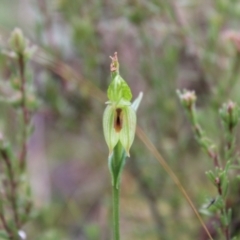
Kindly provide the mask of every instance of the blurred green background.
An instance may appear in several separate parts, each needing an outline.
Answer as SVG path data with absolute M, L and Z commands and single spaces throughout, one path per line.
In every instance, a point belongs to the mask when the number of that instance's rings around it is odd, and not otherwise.
M 240 2 L 236 0 L 197 1 L 187 0 L 170 1 L 158 0 L 124 0 L 120 1 L 100 0 L 0 0 L 0 38 L 2 48 L 7 46 L 7 40 L 12 30 L 16 27 L 21 28 L 32 44 L 38 46 L 38 50 L 28 67 L 28 77 L 33 79 L 41 104 L 33 119 L 35 130 L 29 142 L 28 168 L 36 211 L 34 219 L 25 226 L 29 239 L 46 240 L 111 240 L 111 185 L 107 162 L 108 150 L 102 134 L 102 115 L 105 108 L 106 90 L 110 80 L 109 75 L 110 56 L 117 50 L 119 58 L 121 75 L 129 83 L 135 98 L 141 90 L 145 93 L 138 113 L 138 124 L 162 154 L 181 181 L 197 208 L 201 207 L 206 197 L 214 198 L 217 194 L 205 176 L 205 171 L 212 168 L 212 162 L 200 149 L 195 141 L 188 122 L 176 94 L 176 89 L 187 89 L 194 90 L 198 97 L 198 106 L 199 120 L 206 132 L 221 148 L 223 141 L 218 110 L 224 102 L 230 99 L 238 102 L 240 98 L 238 55 L 240 41 L 239 32 Z M 122 239 L 127 240 L 137 239 L 142 240 L 207 239 L 194 213 L 171 179 L 140 140 L 137 137 L 131 149 L 131 157 L 127 161 L 122 180 L 121 203 L 121 225 Z M 16 122 L 12 117 L 12 109 L 1 103 L 0 124 L 1 128 L 13 141 L 17 141 L 15 134 L 17 127 Z M 6 56 L 0 55 L 0 73 L 1 87 L 7 82 L 13 70 Z

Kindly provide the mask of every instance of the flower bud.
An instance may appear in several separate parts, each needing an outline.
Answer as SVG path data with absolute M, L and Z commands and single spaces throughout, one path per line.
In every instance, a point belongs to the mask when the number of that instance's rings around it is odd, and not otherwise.
M 195 93 L 194 91 L 184 90 L 182 94 L 180 91 L 177 91 L 177 95 L 178 94 L 182 104 L 184 104 L 182 105 L 188 108 L 191 108 L 195 103 L 197 98 Z
M 25 49 L 27 46 L 27 39 L 24 38 L 23 34 L 21 29 L 17 28 L 15 28 L 11 34 L 9 41 L 9 44 L 12 49 L 13 50 L 17 53 L 19 54 L 23 54 Z
M 237 125 L 239 118 L 239 108 L 236 103 L 230 101 L 227 103 L 223 104 L 222 108 L 219 110 L 220 116 L 222 120 L 227 127 L 230 131 Z

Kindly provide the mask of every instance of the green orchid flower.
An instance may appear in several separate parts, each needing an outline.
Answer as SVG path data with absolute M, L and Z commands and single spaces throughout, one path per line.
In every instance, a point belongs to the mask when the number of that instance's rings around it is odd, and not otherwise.
M 119 141 L 122 145 L 126 152 L 127 156 L 130 156 L 129 151 L 132 144 L 135 136 L 136 124 L 136 111 L 139 105 L 142 98 L 142 93 L 140 93 L 138 97 L 132 105 L 131 103 L 132 95 L 131 90 L 125 80 L 120 76 L 119 71 L 119 64 L 117 56 L 117 53 L 115 53 L 114 57 L 111 57 L 112 61 L 111 67 L 112 77 L 112 81 L 109 87 L 107 92 L 109 101 L 107 102 L 107 106 L 104 112 L 103 119 L 103 124 L 104 136 L 109 149 L 109 156 L 111 155 L 114 148 Z

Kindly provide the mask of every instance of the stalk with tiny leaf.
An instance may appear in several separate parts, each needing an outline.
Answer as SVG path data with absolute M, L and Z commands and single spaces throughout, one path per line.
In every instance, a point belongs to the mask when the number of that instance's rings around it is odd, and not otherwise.
M 13 240 L 26 239 L 26 234 L 22 228 L 30 218 L 32 206 L 30 186 L 27 176 L 26 169 L 27 143 L 32 129 L 31 122 L 31 115 L 38 105 L 37 100 L 35 97 L 32 83 L 26 76 L 26 64 L 34 51 L 35 47 L 30 47 L 28 41 L 24 36 L 20 29 L 16 28 L 12 33 L 9 42 L 10 50 L 4 50 L 1 52 L 12 59 L 12 63 L 16 70 L 13 72 L 9 82 L 4 84 L 8 87 L 7 93 L 2 95 L 0 101 L 12 107 L 15 111 L 15 115 L 19 120 L 19 126 L 16 128 L 20 131 L 15 135 L 19 135 L 20 139 L 19 147 L 13 146 L 8 137 L 4 132 L 0 132 L 0 155 L 3 165 L 3 171 L 1 175 L 0 212 L 0 219 L 2 226 L 2 230 L 0 230 L 0 238 L 3 239 Z M 15 151 L 19 148 L 19 152 Z
M 232 239 L 233 235 L 231 232 L 231 227 L 232 209 L 228 205 L 228 200 L 230 180 L 238 176 L 230 174 L 230 170 L 237 168 L 235 164 L 238 164 L 235 152 L 235 130 L 239 121 L 240 113 L 238 105 L 231 101 L 225 103 L 219 111 L 221 120 L 222 121 L 225 133 L 225 144 L 222 158 L 214 142 L 208 138 L 198 122 L 197 115 L 197 111 L 195 106 L 196 96 L 193 91 L 184 90 L 183 92 L 177 91 L 181 102 L 186 112 L 194 133 L 196 139 L 199 144 L 213 161 L 214 169 L 206 172 L 206 174 L 209 179 L 216 188 L 216 195 L 210 204 L 205 204 L 201 210 L 202 214 L 211 215 L 215 215 L 219 220 L 217 224 L 218 228 L 216 232 L 220 229 L 221 235 L 227 240 Z

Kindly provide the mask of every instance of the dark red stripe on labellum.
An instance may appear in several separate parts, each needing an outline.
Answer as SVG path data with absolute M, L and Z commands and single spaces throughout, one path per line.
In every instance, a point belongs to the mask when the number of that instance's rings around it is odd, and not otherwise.
M 120 132 L 122 128 L 123 121 L 122 114 L 122 110 L 121 108 L 117 108 L 115 111 L 114 125 L 114 129 L 115 127 L 116 132 Z

